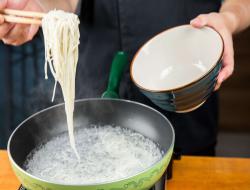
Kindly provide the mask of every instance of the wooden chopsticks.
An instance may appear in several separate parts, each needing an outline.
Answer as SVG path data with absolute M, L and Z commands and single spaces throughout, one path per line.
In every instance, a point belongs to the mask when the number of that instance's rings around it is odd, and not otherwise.
M 13 23 L 30 24 L 41 25 L 41 21 L 45 13 L 38 12 L 26 11 L 17 10 L 7 9 L 3 9 L 5 10 L 0 10 L 0 14 L 4 17 L 6 23 L 7 22 Z

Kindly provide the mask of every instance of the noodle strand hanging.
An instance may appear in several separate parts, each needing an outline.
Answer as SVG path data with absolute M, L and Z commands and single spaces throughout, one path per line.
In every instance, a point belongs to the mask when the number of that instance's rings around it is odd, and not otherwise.
M 55 84 L 53 92 L 52 101 L 53 101 L 55 94 L 56 86 L 58 82 L 62 89 L 63 96 L 65 103 L 65 107 L 68 129 L 70 144 L 79 160 L 80 158 L 76 149 L 74 135 L 74 131 L 73 114 L 74 110 L 75 90 L 75 80 L 76 70 L 78 59 L 78 48 L 80 35 L 79 30 L 79 20 L 77 15 L 59 10 L 53 10 L 46 14 L 42 21 L 42 27 L 44 36 L 45 50 L 45 78 L 48 79 L 47 71 L 49 66 L 51 72 L 55 80 Z

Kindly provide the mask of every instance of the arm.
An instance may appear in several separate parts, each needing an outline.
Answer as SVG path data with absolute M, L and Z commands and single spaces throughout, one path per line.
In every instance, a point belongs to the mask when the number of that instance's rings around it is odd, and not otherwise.
M 220 13 L 224 14 L 228 18 L 229 22 L 231 19 L 231 24 L 229 23 L 227 24 L 232 25 L 231 28 L 232 33 L 236 33 L 241 31 L 247 28 L 250 24 L 250 0 L 226 0 L 222 5 L 221 10 L 220 8 Z
M 14 9 L 30 11 L 47 12 L 50 10 L 55 9 L 61 9 L 69 12 L 73 12 L 75 11 L 78 0 L 0 0 L 0 10 L 7 8 Z M 3 18 L 0 14 L 0 40 L 1 40 L 6 44 L 15 45 L 17 46 L 29 41 L 32 40 L 35 35 L 39 29 L 39 26 L 35 25 L 28 25 L 20 24 L 6 23 Z
M 215 90 L 219 89 L 220 85 L 224 81 L 230 76 L 232 75 L 234 68 L 234 55 L 232 35 L 245 29 L 250 25 L 250 0 L 225 0 L 221 7 L 219 13 L 202 14 L 198 16 L 190 22 L 192 26 L 200 28 L 206 25 L 212 27 L 220 33 L 223 39 L 224 43 L 223 65 L 218 77 L 217 86 L 216 84 Z

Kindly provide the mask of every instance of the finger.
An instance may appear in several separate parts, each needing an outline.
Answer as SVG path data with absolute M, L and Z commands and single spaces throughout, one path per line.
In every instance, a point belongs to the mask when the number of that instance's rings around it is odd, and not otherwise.
M 2 40 L 4 44 L 9 45 L 11 45 L 14 41 L 10 39 L 7 39 L 3 38 Z
M 4 38 L 5 35 L 10 31 L 13 26 L 13 25 L 8 23 L 4 23 L 0 25 L 0 39 Z
M 190 22 L 191 25 L 198 28 L 205 27 L 203 26 L 207 25 L 207 17 L 209 16 L 202 14 L 198 16 L 192 20 Z
M 14 25 L 6 23 L 5 24 L 5 20 L 4 17 L 0 14 L 0 39 L 2 39 L 9 31 L 12 27 Z M 0 10 L 4 9 L 7 5 L 7 0 L 0 0 Z
M 25 41 L 15 41 L 10 44 L 14 46 L 19 46 L 25 43 Z
M 217 83 L 215 89 L 216 90 L 218 90 L 223 82 L 230 76 L 232 75 L 234 68 L 234 58 L 233 45 L 232 41 L 230 37 L 227 37 L 227 34 L 225 34 L 221 36 L 225 37 L 224 38 L 224 48 L 223 61 L 223 65 L 221 70 L 217 78 Z
M 31 25 L 29 29 L 28 36 L 27 35 L 28 40 L 32 40 L 35 35 L 38 31 L 39 30 L 39 26 L 35 25 Z
M 14 43 L 13 41 L 13 45 L 17 46 L 27 42 L 33 39 L 33 38 L 38 31 L 39 30 L 39 26 L 35 25 L 31 25 L 30 27 L 26 29 L 28 31 L 24 31 L 23 36 L 23 38 L 18 38 Z
M 23 43 L 16 41 L 7 39 L 3 39 L 4 44 L 14 46 L 18 46 L 23 44 Z
M 219 83 L 217 82 L 215 87 L 214 90 L 215 91 L 219 90 L 220 88 L 222 83 Z
M 20 43 L 25 43 L 23 42 L 27 41 L 29 29 L 29 25 L 17 24 L 4 36 L 4 38 L 5 42 L 9 44 L 12 44 L 17 42 Z
M 222 83 L 223 82 L 227 79 L 232 75 L 233 71 L 234 70 L 232 65 L 228 65 L 224 67 L 220 72 L 217 78 L 218 83 Z
M 4 18 L 0 13 L 0 24 L 3 24 L 4 22 Z
M 4 9 L 7 5 L 7 0 L 0 0 L 0 10 Z
M 4 38 L 1 40 L 5 43 L 4 44 L 15 46 L 17 46 L 23 44 L 23 42 L 19 40 L 15 39 L 8 38 Z
M 230 75 L 232 75 L 234 68 L 234 54 L 233 45 L 232 36 L 226 33 L 225 33 L 221 36 L 223 36 L 224 44 L 223 64 L 223 67 L 218 77 L 218 79 L 221 83 L 222 82 L 227 79 Z

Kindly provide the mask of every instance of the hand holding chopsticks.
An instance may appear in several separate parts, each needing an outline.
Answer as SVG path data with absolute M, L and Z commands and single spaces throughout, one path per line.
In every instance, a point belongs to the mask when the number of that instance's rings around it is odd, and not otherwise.
M 1 14 L 4 18 L 5 22 L 15 23 L 26 24 L 30 24 L 41 25 L 41 21 L 45 13 L 37 12 L 25 11 L 17 10 L 7 9 L 3 9 L 5 10 L 0 10 L 0 16 Z

